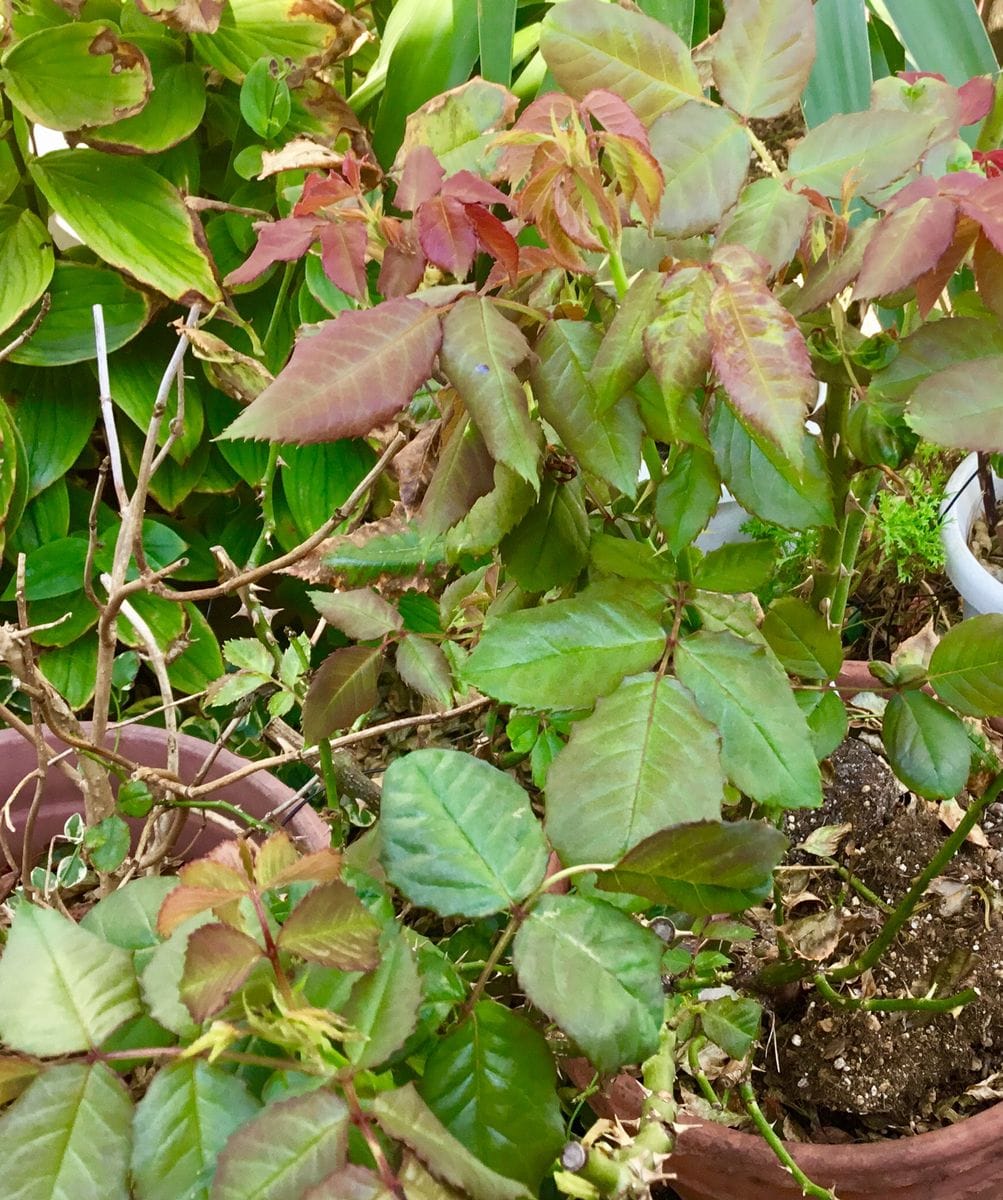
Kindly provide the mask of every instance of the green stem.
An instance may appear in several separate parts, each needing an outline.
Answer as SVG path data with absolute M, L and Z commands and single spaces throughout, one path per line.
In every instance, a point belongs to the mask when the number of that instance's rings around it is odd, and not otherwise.
M 279 448 L 277 443 L 272 443 L 269 448 L 269 456 L 261 482 L 261 503 L 263 518 L 262 529 L 245 566 L 245 570 L 260 565 L 276 527 L 274 504 L 274 482 L 278 464 Z
M 168 803 L 169 808 L 187 808 L 216 811 L 227 814 L 241 821 L 252 829 L 268 830 L 269 826 L 265 823 L 257 820 L 233 804 L 223 801 L 214 801 L 196 800 L 188 801 L 171 799 Z
M 750 1118 L 783 1167 L 788 1171 L 802 1190 L 802 1194 L 815 1200 L 837 1200 L 832 1192 L 812 1182 L 801 1169 L 790 1154 L 762 1112 L 755 1097 L 751 1084 L 744 1082 L 739 1084 L 739 1094 Z
M 700 1049 L 707 1041 L 706 1037 L 701 1036 L 692 1040 L 689 1045 L 687 1057 L 690 1074 L 695 1079 L 702 1094 L 709 1104 L 716 1108 L 720 1106 L 719 1099 L 700 1065 L 699 1058 Z
M 0 107 L 7 130 L 5 138 L 15 167 L 18 173 L 25 196 L 26 205 L 46 226 L 46 216 L 17 138 L 12 105 L 5 90 L 0 89 Z
M 317 744 L 320 772 L 324 785 L 327 804 L 329 809 L 336 813 L 341 811 L 340 797 L 337 774 L 334 763 L 329 738 L 321 738 Z M 342 826 L 341 833 L 342 842 L 346 841 L 346 831 Z
M 753 131 L 747 124 L 746 132 L 752 146 L 765 170 L 776 179 L 781 179 L 783 174 L 778 164 L 765 144 Z
M 866 901 L 886 913 L 892 913 L 893 907 L 885 901 L 869 888 L 856 876 L 846 868 L 831 858 L 823 858 L 823 862 L 833 870 L 835 874 L 850 886 Z
M 629 282 L 619 246 L 614 243 L 605 227 L 601 225 L 597 230 L 600 240 L 607 252 L 611 279 L 617 292 L 618 297 L 621 301 L 629 289 Z
M 286 264 L 273 307 L 268 326 L 262 344 L 267 358 L 274 337 L 277 332 L 282 314 L 283 307 L 287 298 L 299 263 L 295 261 Z M 269 362 L 269 366 L 273 365 Z
M 512 916 L 492 950 L 461 1011 L 460 1016 L 461 1020 L 465 1019 L 473 1009 L 480 998 L 500 959 L 517 931 L 519 923 L 516 917 Z
M 584 873 L 600 873 L 611 870 L 615 867 L 617 863 L 586 863 L 565 868 L 547 877 L 531 895 L 526 902 L 526 907 L 531 907 L 540 896 L 548 891 L 553 884 Z
M 977 149 L 981 151 L 990 151 L 998 148 L 1003 137 L 1003 76 L 997 76 L 995 84 L 993 105 L 989 114 L 984 122 L 977 141 Z
M 980 798 L 972 801 L 958 825 L 914 882 L 903 899 L 891 914 L 876 937 L 864 951 L 848 964 L 825 973 L 826 982 L 854 980 L 875 965 L 894 940 L 911 915 L 930 884 L 948 865 L 989 806 L 994 802 L 1003 788 L 1003 771 L 994 778 Z
M 905 1011 L 928 1012 L 949 1012 L 971 1002 L 977 998 L 977 994 L 971 987 L 951 996 L 937 998 L 923 997 L 915 998 L 909 997 L 889 999 L 848 997 L 834 990 L 822 972 L 813 977 L 816 988 L 822 997 L 839 1009 L 884 1012 Z
M 856 497 L 851 493 L 848 497 L 846 506 L 849 510 L 845 516 L 837 577 L 828 616 L 830 627 L 841 629 L 851 588 L 856 572 L 856 561 L 863 532 L 881 481 L 881 471 L 876 468 L 871 468 L 861 474 Z

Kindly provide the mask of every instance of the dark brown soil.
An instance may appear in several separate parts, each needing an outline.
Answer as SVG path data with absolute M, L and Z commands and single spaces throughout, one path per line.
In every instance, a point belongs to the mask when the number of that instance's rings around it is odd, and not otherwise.
M 761 1054 L 770 1116 L 782 1116 L 785 1137 L 820 1141 L 872 1139 L 893 1132 L 921 1132 L 953 1120 L 982 1103 L 1003 1096 L 1003 1082 L 994 1078 L 1003 1068 L 1003 925 L 999 896 L 1003 811 L 990 812 L 983 826 L 988 846 L 966 845 L 922 901 L 906 929 L 873 972 L 843 991 L 853 995 L 896 997 L 952 994 L 968 986 L 976 989 L 979 998 L 954 1014 L 878 1013 L 834 1009 L 807 983 L 790 986 L 767 998 L 776 1024 Z M 889 905 L 899 901 L 948 833 L 936 806 L 904 792 L 882 759 L 859 740 L 850 739 L 831 759 L 833 776 L 822 809 L 789 814 L 786 831 L 795 846 L 821 826 L 851 824 L 833 858 Z M 872 939 L 885 917 L 879 906 L 857 892 L 817 858 L 796 850 L 779 876 L 790 939 L 804 949 L 814 940 L 820 966 L 844 963 Z M 777 948 L 771 945 L 766 956 L 777 958 Z

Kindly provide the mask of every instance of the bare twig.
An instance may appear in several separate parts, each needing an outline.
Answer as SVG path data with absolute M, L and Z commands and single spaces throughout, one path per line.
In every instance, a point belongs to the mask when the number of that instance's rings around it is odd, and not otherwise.
M 129 500 L 128 492 L 125 486 L 121 448 L 118 436 L 111 393 L 106 335 L 102 304 L 95 304 L 92 309 L 95 337 L 97 366 L 99 383 L 99 400 L 110 462 L 113 484 L 118 501 L 120 513 L 124 519 Z
M 26 329 L 0 350 L 0 362 L 4 361 L 35 333 L 49 310 L 51 303 L 50 293 L 46 292 L 42 298 L 39 311 Z

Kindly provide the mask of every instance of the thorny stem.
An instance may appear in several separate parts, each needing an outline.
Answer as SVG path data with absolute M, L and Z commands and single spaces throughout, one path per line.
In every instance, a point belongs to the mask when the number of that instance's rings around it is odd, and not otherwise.
M 386 1189 L 399 1200 L 406 1200 L 402 1186 L 385 1156 L 383 1149 L 360 1102 L 352 1079 L 343 1079 L 341 1083 L 351 1114 L 352 1123 L 357 1127 L 365 1140 L 376 1164 L 379 1175 Z
M 272 935 L 262 900 L 256 888 L 251 887 L 248 894 L 255 910 L 262 931 L 266 954 L 272 966 L 278 986 L 284 1000 L 290 1008 L 295 1007 L 296 1002 L 290 982 L 281 964 L 278 947 Z
M 847 498 L 847 512 L 843 522 L 838 571 L 835 587 L 832 593 L 828 617 L 830 628 L 840 629 L 844 618 L 852 582 L 855 576 L 855 566 L 863 531 L 881 481 L 881 471 L 875 467 L 861 473 L 856 497 L 851 492 Z
M 783 1167 L 787 1170 L 802 1189 L 802 1194 L 815 1200 L 837 1200 L 833 1192 L 812 1182 L 797 1164 L 760 1109 L 751 1084 L 746 1081 L 738 1085 L 739 1094 L 750 1118 Z
M 776 179 L 781 179 L 783 174 L 775 159 L 765 144 L 754 132 L 749 125 L 745 125 L 746 132 L 750 142 L 765 170 Z
M 716 1108 L 720 1108 L 720 1100 L 699 1063 L 699 1052 L 707 1040 L 704 1036 L 692 1039 L 688 1048 L 687 1058 L 690 1074 L 697 1083 L 702 1094 L 709 1104 Z

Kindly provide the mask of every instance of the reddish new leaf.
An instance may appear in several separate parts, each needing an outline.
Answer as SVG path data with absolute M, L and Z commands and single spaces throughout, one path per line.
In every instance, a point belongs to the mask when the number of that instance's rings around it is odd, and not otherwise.
M 1003 321 L 1003 256 L 984 235 L 980 234 L 977 239 L 973 259 L 978 294 L 989 309 Z
M 646 127 L 628 104 L 613 92 L 603 89 L 595 89 L 587 94 L 582 100 L 579 106 L 581 112 L 590 116 L 608 132 L 632 139 L 647 149 L 649 144 Z
M 293 215 L 297 217 L 312 215 L 322 209 L 354 195 L 352 187 L 338 174 L 331 172 L 326 175 L 309 175 L 305 181 L 303 191 L 293 210 Z
M 263 958 L 262 950 L 253 938 L 227 925 L 209 924 L 194 930 L 188 939 L 183 972 L 179 987 L 179 995 L 194 1020 L 200 1024 L 223 1008 L 231 996 L 242 986 L 256 962 Z
M 793 317 L 776 300 L 764 285 L 741 279 L 720 283 L 711 298 L 707 322 L 713 341 L 712 362 L 734 408 L 749 425 L 780 447 L 799 471 L 803 463 L 804 420 L 818 393 L 805 340 Z
M 500 204 L 508 207 L 509 198 L 491 183 L 479 176 L 467 170 L 461 170 L 448 178 L 442 186 L 442 195 L 456 199 L 465 204 L 478 204 L 487 205 Z
M 368 290 L 365 266 L 367 239 L 366 226 L 359 221 L 325 222 L 320 228 L 321 261 L 325 273 L 334 284 L 347 294 L 361 300 L 365 298 Z
M 289 883 L 304 882 L 329 883 L 337 880 L 341 873 L 341 855 L 333 849 L 325 849 L 301 856 L 295 863 L 284 868 L 270 881 L 269 888 L 286 887 Z
M 406 159 L 395 197 L 395 205 L 401 211 L 414 213 L 425 202 L 437 194 L 445 177 L 445 171 L 435 154 L 426 146 L 418 145 L 411 150 Z
M 966 258 L 977 238 L 984 242 L 985 238 L 979 238 L 979 227 L 967 217 L 960 217 L 956 223 L 953 238 L 933 269 L 919 278 L 915 285 L 918 308 L 921 316 L 925 319 L 940 297 L 955 271 Z
M 418 288 L 423 278 L 427 260 L 416 241 L 405 239 L 396 244 L 389 244 L 385 251 L 377 283 L 378 292 L 388 299 L 407 296 Z
M 450 197 L 436 196 L 422 204 L 416 215 L 415 222 L 421 247 L 430 262 L 460 279 L 465 278 L 471 267 L 476 247 L 475 233 L 467 217 L 464 205 L 458 200 Z
M 966 126 L 975 124 L 988 114 L 993 105 L 994 91 L 993 82 L 989 76 L 977 76 L 969 80 L 957 90 L 961 104 L 961 125 Z
M 606 163 L 618 185 L 627 206 L 636 203 L 649 229 L 658 214 L 665 187 L 665 176 L 659 162 L 646 148 L 647 138 L 643 144 L 631 138 L 610 134 L 604 141 Z
M 380 647 L 353 646 L 336 650 L 321 664 L 312 681 L 303 705 L 303 732 L 307 744 L 313 744 L 339 730 L 348 729 L 356 719 L 370 710 L 377 701 L 377 681 L 382 651 Z
M 467 217 L 483 250 L 488 254 L 507 272 L 510 282 L 514 285 L 518 277 L 519 265 L 519 247 L 515 239 L 502 222 L 485 208 L 478 204 L 466 204 L 465 209 Z
M 259 887 L 266 888 L 272 885 L 272 881 L 286 868 L 294 865 L 299 860 L 299 855 L 289 835 L 281 830 L 269 836 L 259 848 L 255 861 L 255 881 Z
M 279 947 L 312 962 L 346 971 L 368 971 L 374 969 L 380 961 L 379 949 L 380 923 L 369 912 L 352 889 L 341 883 L 335 882 L 312 889 L 295 907 L 284 924 L 278 939 Z
M 949 199 L 940 196 L 922 199 L 884 219 L 879 223 L 864 252 L 862 267 L 854 291 L 854 299 L 871 298 L 889 295 L 909 286 L 920 276 L 933 269 L 951 244 L 956 222 L 956 205 Z
M 177 927 L 190 918 L 208 910 L 233 905 L 240 900 L 234 893 L 218 889 L 179 886 L 168 894 L 162 904 L 158 914 L 157 929 L 161 936 L 168 937 Z
M 228 438 L 264 438 L 301 444 L 363 435 L 390 419 L 410 402 L 417 388 L 429 378 L 443 336 L 438 311 L 414 299 L 397 298 L 370 310 L 348 311 L 301 334 L 286 368 L 222 435 Z
M 254 226 L 258 234 L 258 241 L 251 255 L 242 265 L 227 276 L 225 282 L 229 286 L 236 286 L 253 281 L 276 262 L 296 261 L 303 256 L 317 237 L 317 221 L 312 218 L 290 217 L 270 223 L 258 223 Z
M 977 222 L 981 227 L 985 235 L 997 250 L 1003 253 L 1003 176 L 992 179 L 987 179 L 967 195 L 959 199 L 959 206 L 962 212 Z

